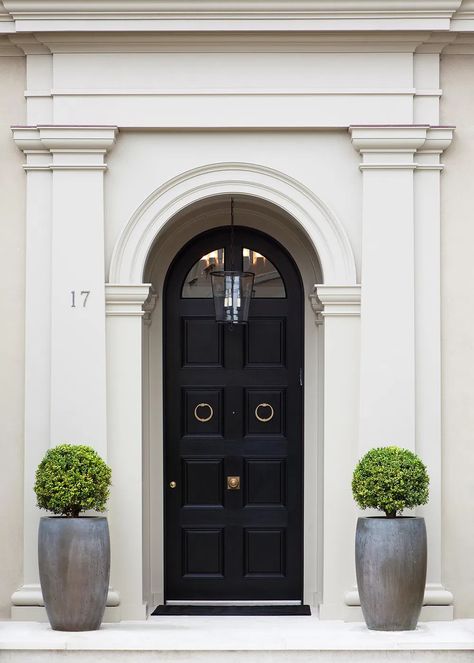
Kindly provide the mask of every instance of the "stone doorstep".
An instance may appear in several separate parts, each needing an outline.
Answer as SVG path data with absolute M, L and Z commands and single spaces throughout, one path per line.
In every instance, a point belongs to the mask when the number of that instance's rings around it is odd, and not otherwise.
M 104 624 L 99 631 L 80 633 L 53 632 L 45 623 L 0 621 L 0 663 L 47 663 L 63 659 L 70 663 L 108 663 L 114 661 L 139 662 L 164 661 L 233 663 L 239 661 L 265 663 L 284 661 L 294 661 L 324 663 L 344 663 L 350 661 L 373 663 L 388 662 L 455 663 L 474 660 L 474 619 L 420 623 L 415 632 L 370 632 L 363 623 L 345 623 L 341 621 L 320 620 L 316 617 L 166 617 L 151 617 L 145 622 L 121 622 L 117 624 Z

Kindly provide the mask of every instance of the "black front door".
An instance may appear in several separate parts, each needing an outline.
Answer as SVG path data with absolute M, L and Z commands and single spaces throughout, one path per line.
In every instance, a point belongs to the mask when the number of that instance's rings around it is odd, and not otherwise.
M 165 432 L 165 599 L 187 601 L 273 601 L 302 600 L 303 573 L 303 391 L 302 387 L 303 341 L 302 286 L 297 268 L 286 250 L 264 234 L 238 226 L 234 240 L 234 266 L 256 272 L 248 325 L 228 326 L 215 323 L 210 273 L 214 269 L 230 268 L 230 228 L 220 228 L 196 237 L 177 257 L 169 271 L 165 286 L 164 317 L 165 395 L 164 410 Z

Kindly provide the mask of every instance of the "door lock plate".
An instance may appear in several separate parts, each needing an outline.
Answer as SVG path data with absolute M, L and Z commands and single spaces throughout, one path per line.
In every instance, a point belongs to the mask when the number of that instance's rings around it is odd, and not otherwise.
M 230 490 L 240 490 L 240 476 L 227 476 L 227 489 Z

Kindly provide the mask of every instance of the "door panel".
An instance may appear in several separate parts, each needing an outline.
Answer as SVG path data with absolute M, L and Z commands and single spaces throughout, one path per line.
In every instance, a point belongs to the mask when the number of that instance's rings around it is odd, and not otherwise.
M 165 360 L 165 600 L 301 600 L 303 576 L 303 418 L 300 370 L 303 365 L 303 340 L 302 287 L 296 266 L 283 248 L 264 234 L 244 228 L 235 228 L 234 255 L 258 275 L 258 293 L 252 298 L 248 325 L 229 327 L 215 323 L 213 299 L 209 297 L 209 275 L 217 261 L 228 261 L 231 253 L 229 228 L 221 228 L 198 236 L 178 256 L 170 269 L 165 286 L 164 356 Z

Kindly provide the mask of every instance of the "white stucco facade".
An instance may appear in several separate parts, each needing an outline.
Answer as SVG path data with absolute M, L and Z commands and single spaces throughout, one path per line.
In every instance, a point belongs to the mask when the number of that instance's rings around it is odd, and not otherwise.
M 474 616 L 471 555 L 474 539 L 461 516 L 472 504 L 470 431 L 473 416 L 471 327 L 474 320 L 469 181 L 474 144 L 470 89 L 474 74 L 474 5 L 468 0 L 361 0 L 294 2 L 215 2 L 5 0 L 0 7 L 0 115 L 2 152 L 0 166 L 6 195 L 0 201 L 2 248 L 2 302 L 7 313 L 1 345 L 6 367 L 0 400 L 8 449 L 0 474 L 7 493 L 0 562 L 5 572 L 0 605 L 3 616 L 34 620 L 43 614 L 36 559 L 37 510 L 32 489 L 34 470 L 48 447 L 64 442 L 92 444 L 112 467 L 113 487 L 109 512 L 112 546 L 112 573 L 107 616 L 111 619 L 143 619 L 163 597 L 162 289 L 167 269 L 180 248 L 200 232 L 221 225 L 225 201 L 234 196 L 241 225 L 266 231 L 290 251 L 301 273 L 305 297 L 305 411 L 304 432 L 305 522 L 304 601 L 319 608 L 321 617 L 355 619 L 359 614 L 353 555 L 356 512 L 349 487 L 355 461 L 370 447 L 393 443 L 416 451 L 426 461 L 431 479 L 431 502 L 420 511 L 428 526 L 429 562 L 424 615 L 434 619 Z

